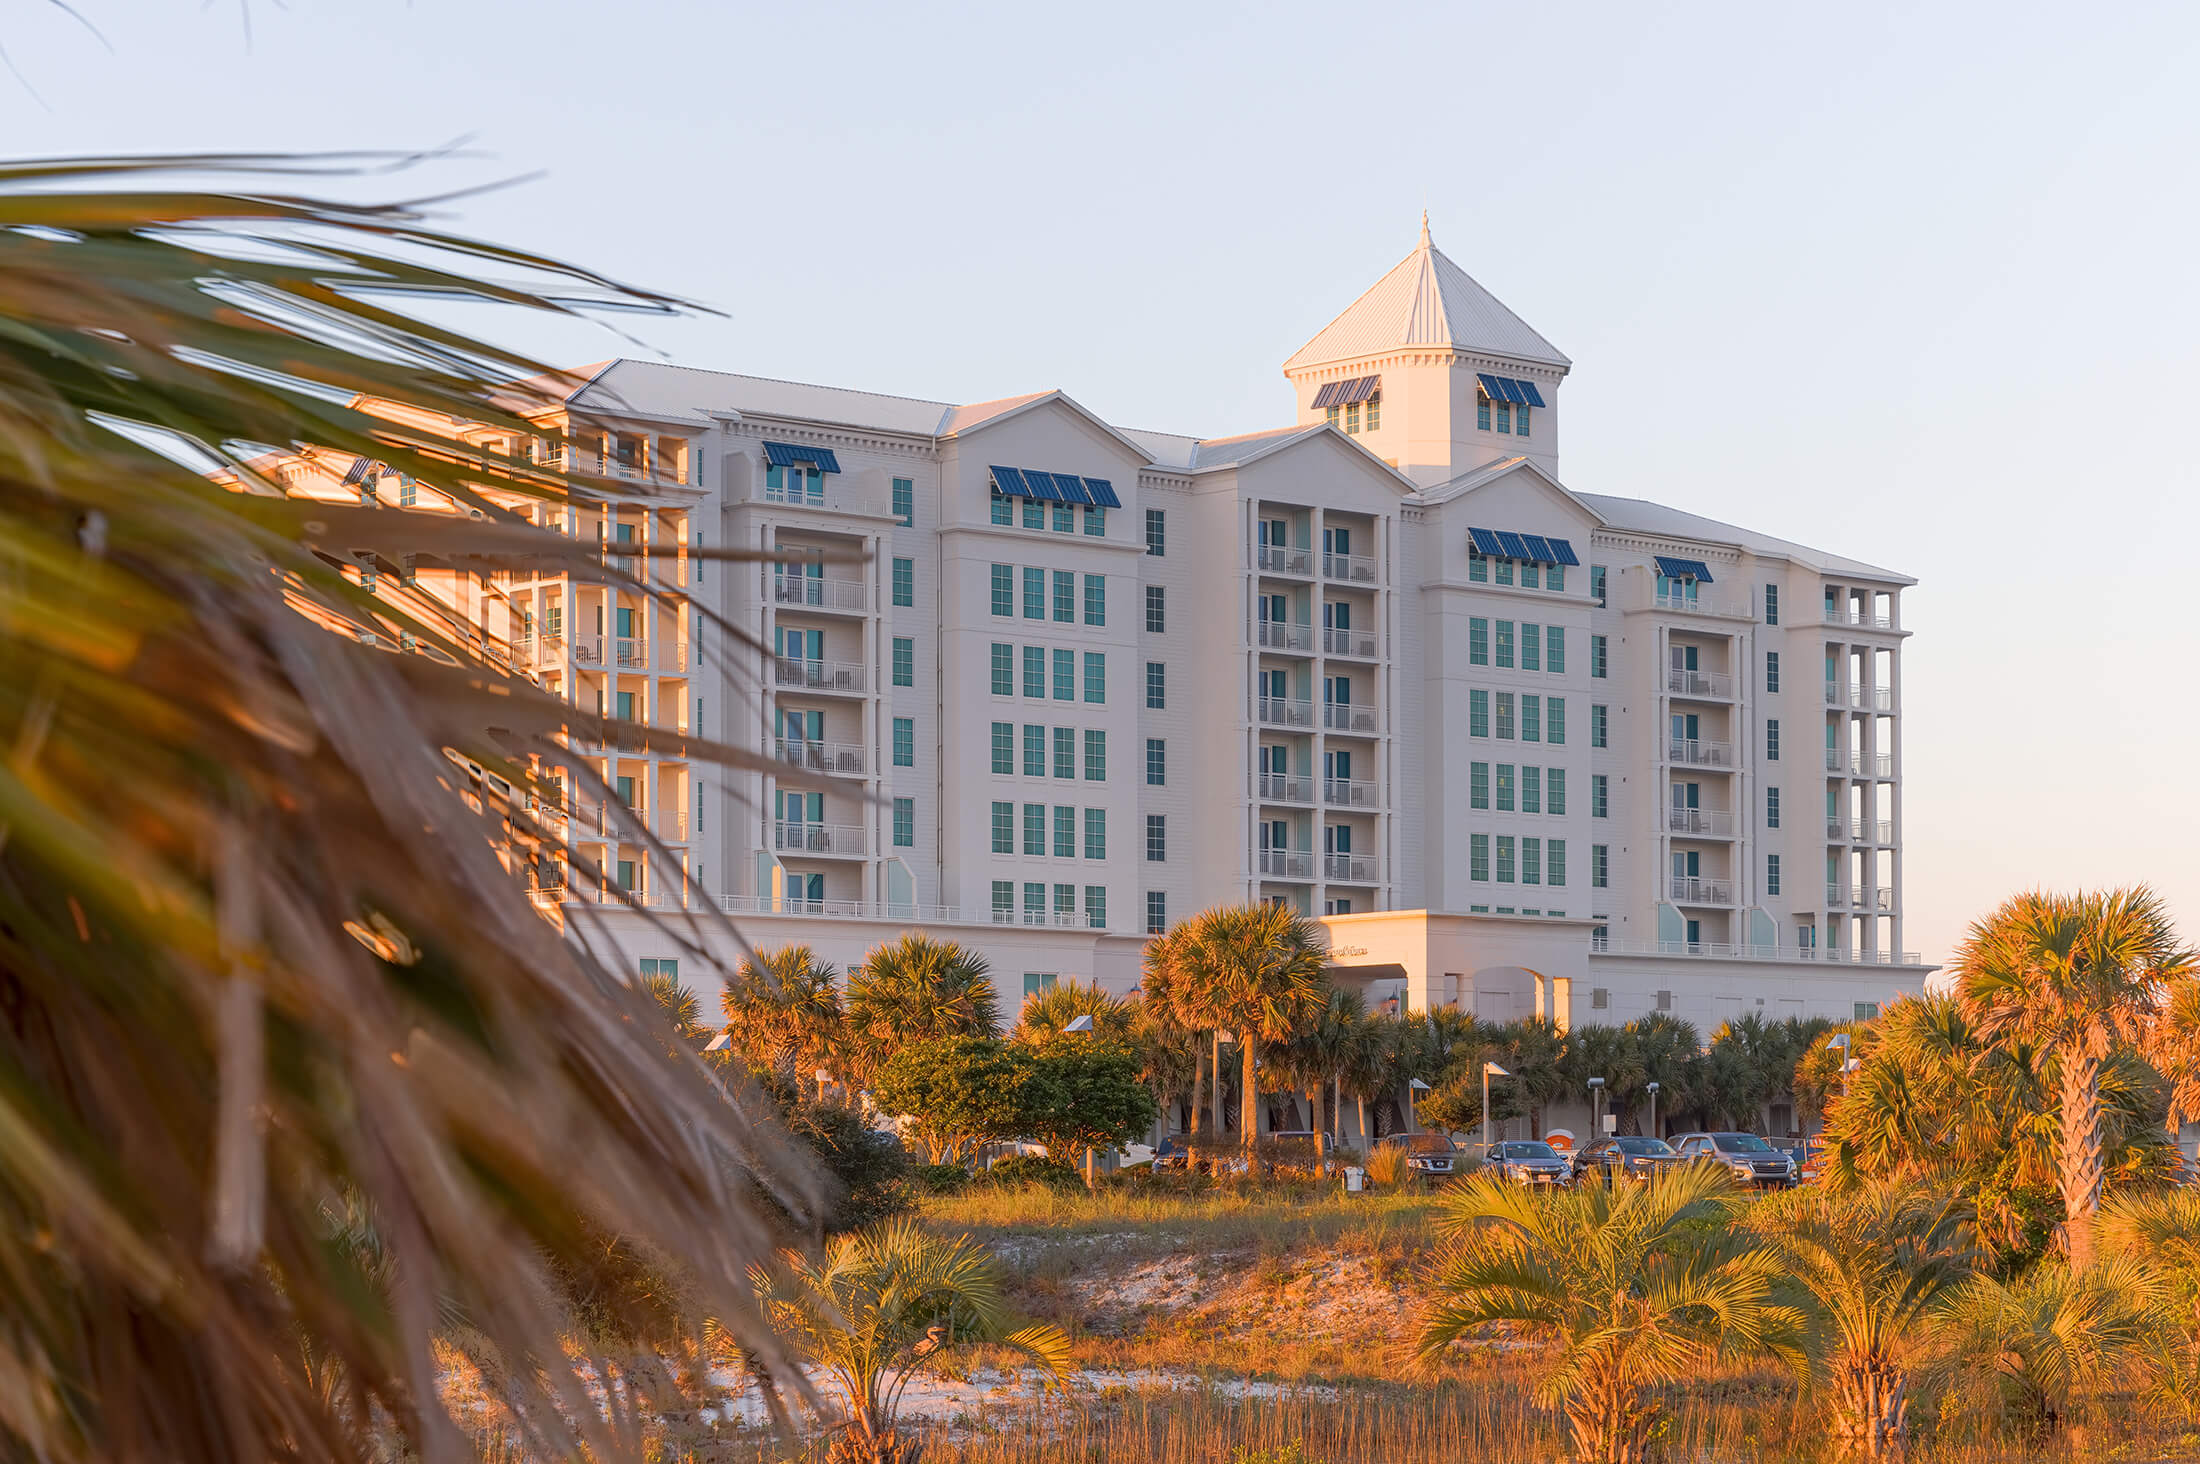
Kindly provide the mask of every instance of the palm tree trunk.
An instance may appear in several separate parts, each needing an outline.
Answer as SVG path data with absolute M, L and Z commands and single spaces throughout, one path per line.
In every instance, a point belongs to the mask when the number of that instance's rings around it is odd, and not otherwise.
M 1242 1055 L 1241 1129 L 1240 1138 L 1246 1149 L 1250 1168 L 1258 1135 L 1258 1106 L 1256 1068 L 1256 1045 L 1249 1032 L 1240 1034 Z
M 2099 1092 L 2099 1075 L 2108 1045 L 2108 1033 L 2097 1024 L 2077 1043 L 2065 1048 L 2060 1066 L 2061 1141 L 2059 1161 L 2059 1181 L 2065 1208 L 2064 1241 L 2072 1270 L 2084 1270 L 2091 1262 L 2093 1250 L 2093 1220 L 2099 1206 L 2103 1180 L 2102 1107 Z
M 1191 1110 L 1189 1116 L 1189 1139 L 1191 1147 L 1197 1147 L 1207 1128 L 1205 1117 L 1205 1086 L 1208 1075 L 1208 1058 L 1203 1043 L 1195 1058 L 1195 1067 L 1191 1092 Z

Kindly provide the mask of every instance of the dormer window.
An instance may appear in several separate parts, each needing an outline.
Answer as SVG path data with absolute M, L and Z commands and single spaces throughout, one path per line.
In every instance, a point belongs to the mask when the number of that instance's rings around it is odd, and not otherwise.
M 1479 430 L 1526 437 L 1530 435 L 1532 409 L 1543 407 L 1545 403 L 1535 382 L 1478 373 L 1477 424 Z
M 1323 410 L 1327 424 L 1350 435 L 1358 435 L 1362 430 L 1372 431 L 1379 428 L 1381 377 L 1371 376 L 1326 383 L 1319 390 L 1312 405 Z

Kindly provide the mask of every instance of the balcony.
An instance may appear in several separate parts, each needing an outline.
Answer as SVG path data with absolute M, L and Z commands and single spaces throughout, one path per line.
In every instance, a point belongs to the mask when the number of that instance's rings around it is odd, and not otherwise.
M 1712 957 L 1746 960 L 1918 966 L 1925 963 L 1918 953 L 1831 948 L 1808 948 L 1701 942 L 1668 942 L 1613 940 L 1609 938 L 1592 942 L 1592 954 Z
M 1731 881 L 1687 876 L 1675 876 L 1670 879 L 1670 895 L 1674 902 L 1701 905 L 1733 905 L 1733 886 Z
M 1682 807 L 1672 807 L 1667 810 L 1666 825 L 1668 832 L 1682 835 L 1727 838 L 1733 835 L 1733 815 L 1729 811 Z
M 1314 629 L 1311 625 L 1262 619 L 1255 621 L 1255 639 L 1258 646 L 1264 649 L 1311 653 L 1315 645 Z
M 1380 785 L 1373 780 L 1335 779 L 1323 780 L 1323 802 L 1334 807 L 1360 809 L 1374 809 L 1380 805 Z
M 1256 776 L 1256 795 L 1260 800 L 1274 802 L 1311 803 L 1313 799 L 1313 781 L 1310 776 L 1260 771 Z
M 772 587 L 774 604 L 837 612 L 864 613 L 869 610 L 870 589 L 863 581 L 782 574 L 774 574 Z
M 1837 883 L 1828 883 L 1825 887 L 1825 907 L 1830 910 L 1847 907 L 1849 901 L 1846 889 Z
M 1893 821 L 1887 820 L 1856 819 L 1850 826 L 1850 833 L 1856 843 L 1889 846 L 1893 844 Z
M 1257 565 L 1261 572 L 1311 577 L 1313 555 L 1310 549 L 1273 545 L 1258 545 L 1257 550 Z
M 865 748 L 857 744 L 778 737 L 773 737 L 773 753 L 778 761 L 803 770 L 834 775 L 861 776 L 866 770 Z
M 1727 674 L 1678 669 L 1670 669 L 1667 674 L 1666 688 L 1669 693 L 1696 698 L 1723 700 L 1731 700 L 1733 696 L 1733 678 Z
M 1379 719 L 1377 708 L 1369 704 L 1328 702 L 1323 705 L 1323 726 L 1328 730 L 1373 735 L 1378 731 Z
M 962 918 L 959 907 L 942 905 L 897 904 L 876 901 L 775 899 L 769 896 L 720 896 L 691 898 L 691 905 L 713 904 L 725 913 L 749 915 L 783 915 L 925 923 L 959 923 Z
M 684 843 L 688 837 L 688 820 L 684 811 L 660 811 L 655 813 L 614 804 L 583 803 L 568 812 L 545 808 L 541 812 L 542 821 L 563 827 L 567 839 L 576 842 L 610 841 L 629 843 L 639 842 L 644 832 L 665 843 Z
M 990 913 L 991 924 L 1067 929 L 1086 928 L 1090 925 L 1088 918 L 1073 911 L 1064 912 L 1037 910 L 994 909 Z
M 1730 769 L 1733 765 L 1733 744 L 1695 739 L 1669 739 L 1669 762 L 1689 766 Z
M 806 855 L 861 857 L 865 852 L 865 830 L 859 826 L 777 820 L 771 825 L 774 851 Z
M 1290 729 L 1311 729 L 1314 724 L 1313 703 L 1309 700 L 1301 700 L 1264 696 L 1258 699 L 1257 716 L 1259 724 Z
M 657 672 L 671 674 L 685 674 L 689 669 L 689 643 L 683 640 L 584 635 L 572 637 L 570 645 L 573 660 L 578 666 L 606 668 L 624 672 Z
M 1826 821 L 1826 835 L 1829 840 L 1838 841 L 1847 839 L 1848 833 L 1848 821 L 1839 816 L 1829 815 Z
M 1890 614 L 1883 615 L 1862 608 L 1829 604 L 1824 607 L 1823 619 L 1826 625 L 1847 626 L 1873 629 L 1890 630 L 1895 628 L 1894 617 Z
M 1827 682 L 1825 686 L 1825 702 L 1831 706 L 1843 706 L 1856 710 L 1887 712 L 1893 710 L 1891 687 L 1875 687 Z
M 1323 876 L 1325 880 L 1365 884 L 1374 884 L 1380 882 L 1379 863 L 1376 857 L 1333 852 L 1322 855 Z
M 1870 909 L 1882 912 L 1892 912 L 1895 904 L 1894 893 L 1892 887 L 1861 888 L 1857 893 L 1859 903 Z
M 1844 757 L 1840 750 L 1830 747 L 1825 749 L 1824 755 L 1826 771 L 1838 773 L 1844 769 Z
M 1373 585 L 1377 579 L 1377 565 L 1373 556 L 1324 552 L 1321 557 L 1323 578 L 1355 584 Z
M 1322 632 L 1322 647 L 1325 654 L 1374 660 L 1378 655 L 1377 635 L 1371 631 L 1325 627 Z
M 1309 851 L 1264 848 L 1258 851 L 1258 871 L 1263 876 L 1292 879 L 1309 880 L 1313 878 L 1313 854 Z
M 814 691 L 852 693 L 862 693 L 868 690 L 868 668 L 858 663 L 775 657 L 775 680 L 778 687 Z
M 1723 599 L 1699 594 L 1694 595 L 1658 593 L 1653 596 L 1654 608 L 1661 611 L 1695 614 L 1726 618 L 1753 619 L 1755 613 L 1747 602 Z

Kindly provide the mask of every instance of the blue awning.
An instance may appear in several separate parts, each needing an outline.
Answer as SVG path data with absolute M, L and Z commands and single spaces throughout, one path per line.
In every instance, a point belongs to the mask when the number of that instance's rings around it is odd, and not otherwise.
M 1086 487 L 1085 482 L 1075 475 L 1065 474 L 1055 474 L 1054 481 L 1066 501 L 1078 504 L 1090 504 L 1094 502 Z
M 1485 395 L 1493 401 L 1541 408 L 1546 405 L 1535 382 L 1477 372 L 1477 378 Z
M 1474 527 L 1469 527 L 1469 536 L 1474 550 L 1487 556 L 1508 558 L 1533 563 L 1578 566 L 1580 562 L 1569 541 L 1559 538 Z
M 1532 381 L 1520 379 L 1516 383 L 1525 396 L 1528 405 L 1538 408 L 1543 408 L 1545 403 L 1536 384 Z
M 1028 496 L 1028 491 L 1020 470 L 993 464 L 990 468 L 996 490 L 1004 496 L 1017 497 Z
M 1522 536 L 1516 532 L 1499 530 L 1497 536 L 1506 556 L 1513 559 L 1527 561 L 1533 558 Z
M 1561 538 L 1551 538 L 1547 540 L 1557 557 L 1556 563 L 1577 568 L 1580 562 L 1569 541 Z
M 1661 574 L 1671 579 L 1693 579 L 1702 583 L 1712 583 L 1712 576 L 1706 565 L 1700 561 L 1664 556 L 1655 556 L 1655 562 Z
M 1530 534 L 1522 536 L 1529 551 L 1529 557 L 1538 563 L 1549 564 L 1558 562 L 1547 540 L 1541 536 Z
M 1495 532 L 1487 529 L 1470 527 L 1470 540 L 1476 551 L 1488 556 L 1505 557 L 1505 551 Z
M 1122 505 L 1110 482 L 1106 480 L 1087 478 L 1084 482 L 1094 504 L 1104 508 L 1120 508 Z
M 1053 502 L 1066 501 L 1056 484 L 1055 475 L 1047 471 L 1024 469 L 1022 474 L 1029 488 L 1028 496 L 1035 499 Z
M 822 473 L 837 473 L 841 471 L 832 449 L 767 441 L 763 445 L 770 465 L 781 467 L 804 465 L 813 466 Z
M 1312 405 L 1316 410 L 1366 401 L 1380 394 L 1380 376 L 1370 376 L 1326 383 L 1319 389 Z

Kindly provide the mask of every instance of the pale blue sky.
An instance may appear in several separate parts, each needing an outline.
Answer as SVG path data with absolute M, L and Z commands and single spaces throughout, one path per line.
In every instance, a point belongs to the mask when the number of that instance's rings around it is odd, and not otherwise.
M 1907 944 L 1937 957 L 1998 896 L 2021 885 L 2156 881 L 2200 938 L 2195 595 L 2174 567 L 2200 544 L 2188 397 L 2200 384 L 2200 293 L 2192 261 L 2200 206 L 2200 8 L 2168 5 L 1205 5 L 849 7 L 588 0 L 253 0 L 251 51 L 230 0 L 74 0 L 114 45 L 110 53 L 42 0 L 0 0 L 0 38 L 40 98 L 0 77 L 0 153 L 418 147 L 472 134 L 490 160 L 436 171 L 422 188 L 544 169 L 544 180 L 465 204 L 458 224 L 721 306 L 727 318 L 645 325 L 647 343 L 692 364 L 961 401 L 1057 385 L 1118 422 L 1216 436 L 1286 419 L 1280 361 L 1410 248 L 1424 206 L 1442 248 L 1572 357 L 1560 471 L 1578 489 L 1658 499 L 1907 571 L 1924 582 L 1907 597 Z M 598 333 L 519 335 L 558 358 L 594 359 L 622 349 Z

